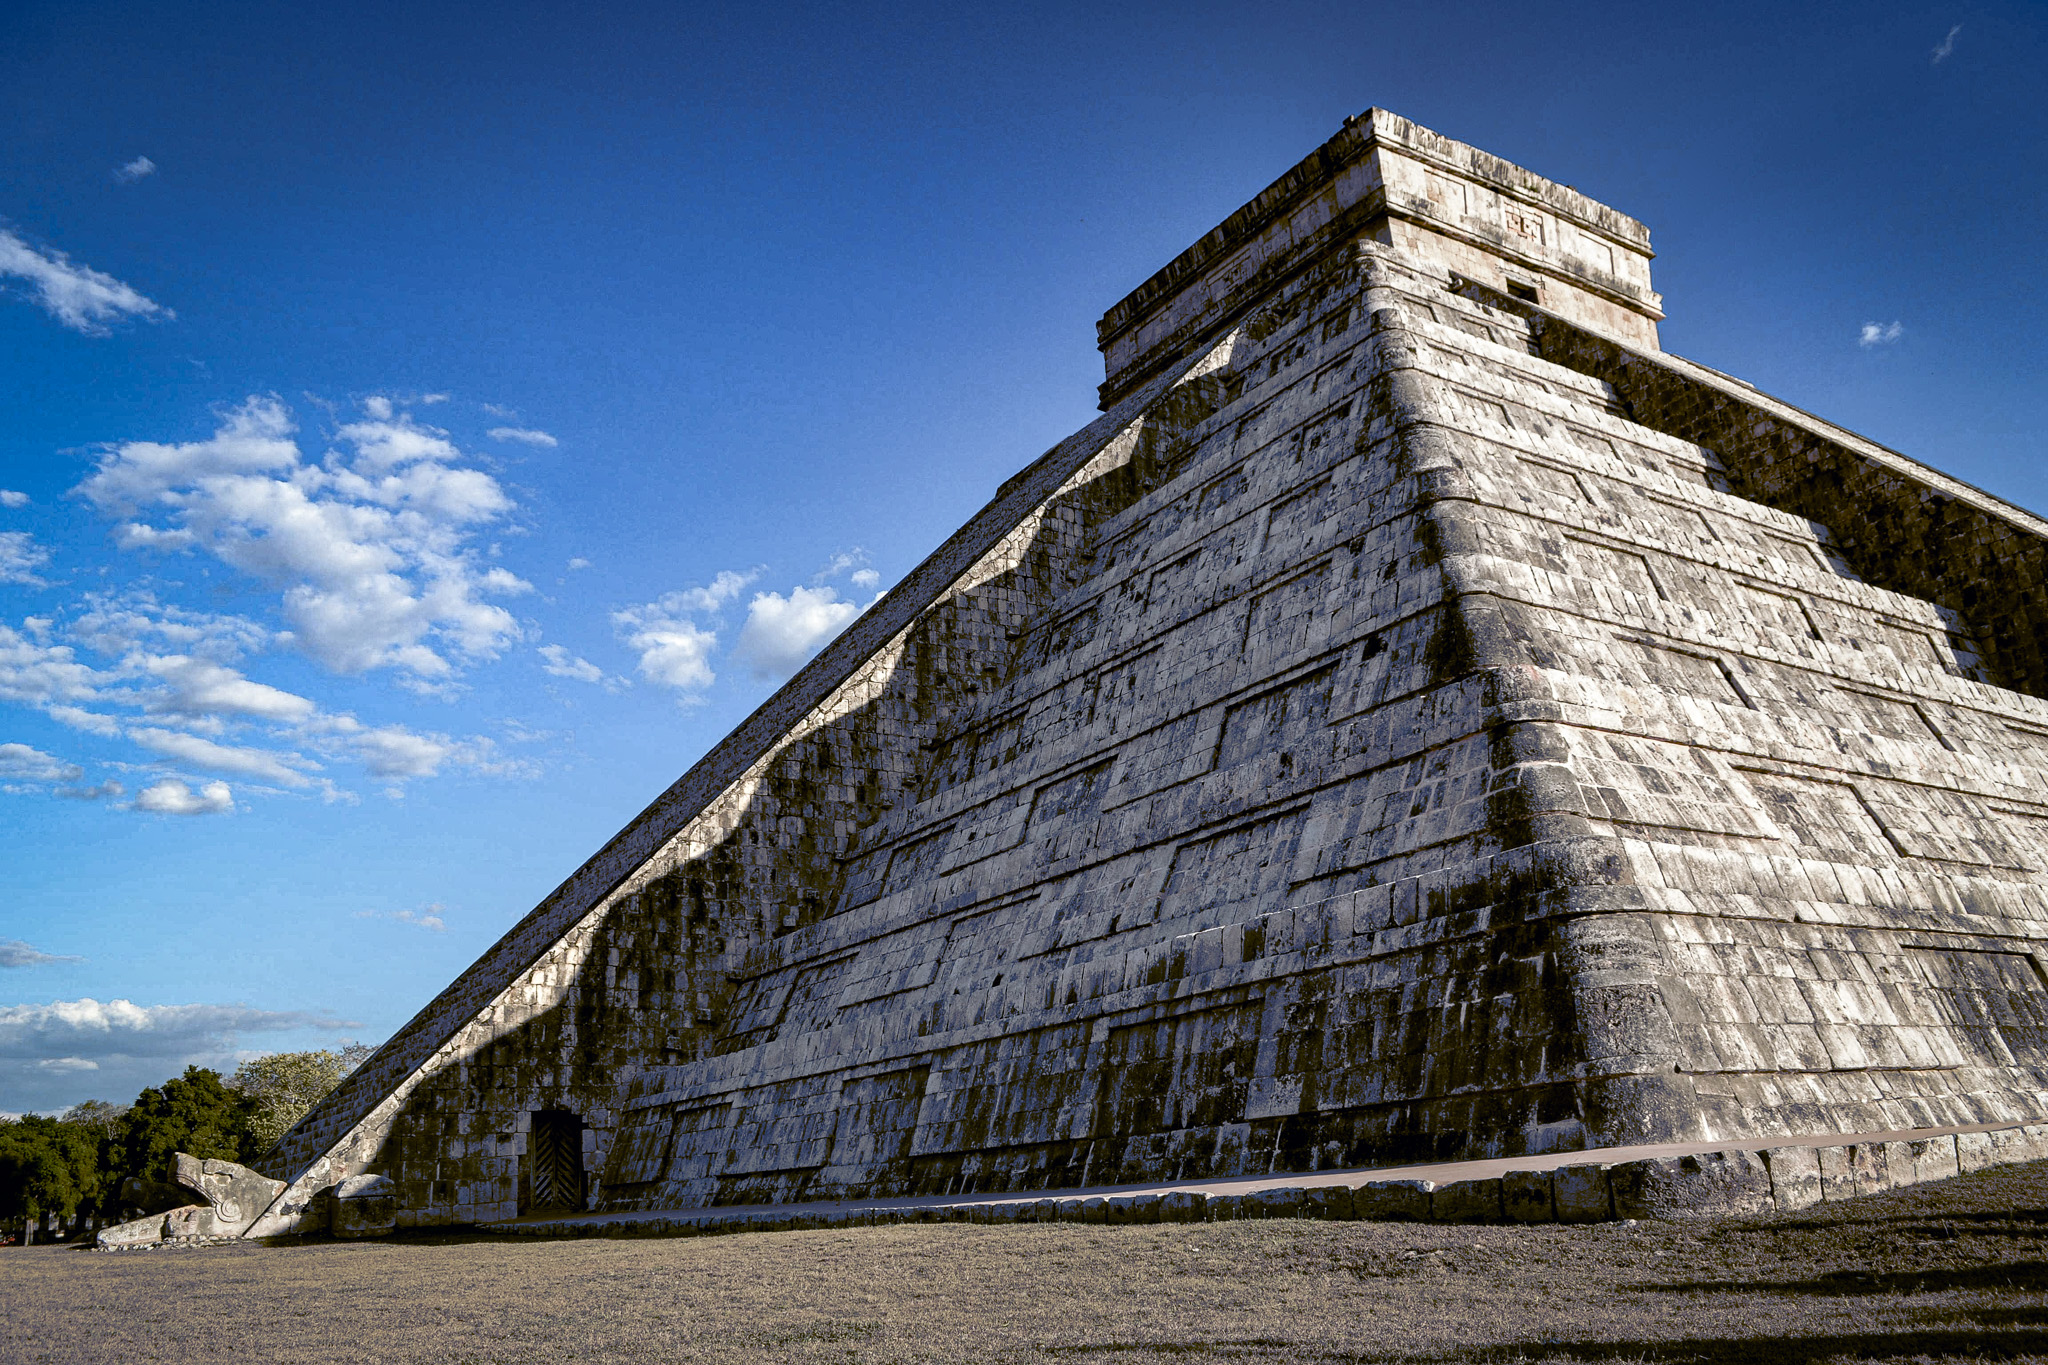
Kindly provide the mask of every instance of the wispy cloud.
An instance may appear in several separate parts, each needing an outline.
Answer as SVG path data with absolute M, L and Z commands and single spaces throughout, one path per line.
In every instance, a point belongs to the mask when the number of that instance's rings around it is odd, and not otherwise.
M 73 963 L 85 961 L 83 957 L 46 953 L 21 940 L 0 939 L 0 968 L 19 968 L 56 963 Z
M 301 791 L 318 790 L 329 800 L 353 799 L 324 774 L 331 763 L 355 764 L 369 776 L 397 784 L 458 768 L 496 776 L 531 777 L 539 770 L 528 760 L 505 756 L 487 736 L 454 737 L 395 724 L 369 724 L 346 712 L 327 711 L 311 698 L 249 678 L 236 664 L 242 655 L 280 642 L 274 633 L 246 618 L 188 611 L 137 593 L 115 597 L 90 595 L 72 620 L 30 617 L 19 630 L 0 624 L 0 699 L 34 707 L 69 727 L 134 743 L 174 770 L 130 803 L 133 809 L 163 813 L 203 813 L 230 808 L 230 797 L 190 785 L 189 770 L 221 773 Z M 11 765 L 0 763 L 0 781 L 15 779 L 77 782 L 83 773 L 68 764 L 57 774 L 23 745 Z M 90 800 L 123 795 L 120 784 L 107 780 L 95 786 L 63 788 L 56 794 Z M 80 647 L 109 660 L 97 668 L 80 656 Z
M 600 667 L 581 657 L 575 655 L 564 646 L 551 644 L 539 647 L 538 652 L 543 661 L 543 670 L 550 675 L 584 683 L 601 685 L 608 691 L 616 692 L 630 685 L 626 679 L 607 674 Z
M 0 506 L 9 509 L 17 509 L 27 506 L 31 500 L 26 493 L 13 490 L 0 489 Z
M 137 793 L 134 804 L 135 809 L 151 813 L 170 815 L 199 815 L 231 812 L 234 808 L 231 790 L 224 781 L 208 782 L 195 791 L 183 781 L 176 779 L 164 779 Z
M 735 599 L 760 571 L 722 571 L 710 585 L 667 594 L 655 601 L 613 612 L 613 621 L 625 643 L 639 654 L 638 671 L 651 682 L 678 690 L 682 704 L 693 704 L 717 677 L 709 662 L 718 642 L 717 618 L 723 607 Z
M 35 544 L 30 532 L 0 532 L 0 583 L 15 583 L 37 587 L 48 586 L 35 571 L 48 563 L 50 558 L 49 550 Z
M 355 917 L 362 919 L 381 919 L 422 928 L 435 932 L 445 932 L 447 926 L 442 916 L 446 907 L 438 902 L 424 906 L 419 912 L 408 909 L 389 911 L 366 910 L 357 912 Z
M 132 183 L 155 173 L 157 169 L 155 163 L 146 156 L 139 156 L 116 168 L 112 173 L 115 180 L 124 183 Z
M 128 549 L 201 547 L 229 566 L 279 590 L 295 644 L 332 671 L 346 674 L 393 667 L 409 686 L 444 687 L 464 664 L 491 659 L 522 633 L 512 613 L 490 599 L 530 592 L 532 586 L 504 568 L 485 564 L 473 538 L 513 511 L 512 501 L 492 475 L 464 464 L 466 457 L 441 431 L 418 423 L 382 396 L 363 401 L 363 419 L 339 426 L 336 449 L 317 462 L 302 455 L 291 414 L 277 399 L 258 396 L 227 413 L 211 438 L 189 443 L 126 442 L 108 449 L 76 491 L 109 516 L 123 519 L 118 542 Z
M 570 558 L 565 565 L 566 569 L 572 572 L 590 568 L 592 562 L 587 558 L 578 556 Z
M 556 437 L 542 430 L 507 427 L 495 427 L 486 432 L 490 438 L 502 442 L 508 442 L 546 448 L 555 448 L 560 444 Z
M 114 277 L 71 261 L 65 253 L 53 250 L 39 251 L 12 232 L 0 228 L 0 279 L 24 280 L 34 300 L 67 328 L 89 335 L 106 335 L 112 323 L 132 317 L 171 319 L 175 314 Z
M 1964 26 L 1957 24 L 1950 28 L 1941 42 L 1932 50 L 1931 58 L 1932 64 L 1939 64 L 1952 55 L 1958 37 Z
M 62 798 L 86 801 L 117 800 L 125 794 L 125 789 L 120 782 L 110 779 L 90 786 L 57 788 L 54 794 Z
M 1901 339 L 1905 330 L 1901 322 L 1895 320 L 1889 323 L 1866 322 L 1859 331 L 1858 343 L 1862 348 L 1869 349 L 1894 343 Z
M 306 787 L 312 782 L 302 769 L 318 769 L 320 765 L 295 754 L 243 746 L 224 745 L 193 734 L 156 727 L 134 727 L 127 732 L 130 738 L 144 747 L 184 766 L 243 775 L 292 787 Z
M 83 775 L 83 768 L 21 743 L 0 744 L 0 781 L 41 783 L 74 782 Z

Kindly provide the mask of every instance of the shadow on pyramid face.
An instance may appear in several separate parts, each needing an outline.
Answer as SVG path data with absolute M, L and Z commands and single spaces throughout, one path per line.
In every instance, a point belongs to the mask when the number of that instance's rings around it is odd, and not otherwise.
M 610 1209 L 1188 1180 L 1654 1143 L 2032 1120 L 2048 1087 L 2048 800 L 2048 524 L 1657 346 L 1646 231 L 1609 209 L 1376 110 L 1112 310 L 1101 325 L 1111 414 L 1041 459 L 511 933 L 279 1146 L 302 1186 L 373 1168 L 396 1182 L 401 1222 L 487 1222 L 574 1197 Z

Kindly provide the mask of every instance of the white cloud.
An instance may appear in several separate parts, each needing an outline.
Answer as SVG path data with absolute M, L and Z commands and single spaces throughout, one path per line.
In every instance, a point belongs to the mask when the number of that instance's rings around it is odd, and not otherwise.
M 208 782 L 195 793 L 185 782 L 175 779 L 165 779 L 139 792 L 133 805 L 136 809 L 153 813 L 173 815 L 197 815 L 228 812 L 234 809 L 231 791 L 226 783 L 219 781 Z
M 115 540 L 117 547 L 123 550 L 145 550 L 163 553 L 173 553 L 189 549 L 197 543 L 197 538 L 192 532 L 181 529 L 162 529 L 132 522 L 119 525 L 115 530 Z
M 465 457 L 443 432 L 417 423 L 382 396 L 364 400 L 365 420 L 345 424 L 335 433 L 340 446 L 316 464 L 302 457 L 290 412 L 274 398 L 253 397 L 225 416 L 212 438 L 181 444 L 134 441 L 111 447 L 77 491 L 107 514 L 125 519 L 118 540 L 126 548 L 201 546 L 224 563 L 280 590 L 283 611 L 296 645 L 332 671 L 351 674 L 389 666 L 426 685 L 445 685 L 460 665 L 492 658 L 522 634 L 511 613 L 488 599 L 530 592 L 530 585 L 504 568 L 483 566 L 470 537 L 512 512 L 513 502 L 491 475 L 460 463 Z
M 17 509 L 27 506 L 31 500 L 27 494 L 13 490 L 0 489 L 0 507 L 11 509 Z
M 17 531 L 13 532 L 0 532 L 0 583 L 10 582 L 39 587 L 48 585 L 34 572 L 48 563 L 50 556 L 47 550 L 35 544 L 30 533 Z
M 1902 323 L 1896 320 L 1889 323 L 1868 322 L 1862 326 L 1858 338 L 1859 346 L 1868 349 L 1897 342 L 1903 335 L 1904 329 Z
M 83 769 L 21 743 L 0 744 L 0 779 L 36 782 L 73 782 L 83 775 Z
M 753 598 L 733 654 L 757 677 L 776 681 L 788 677 L 860 612 L 855 603 L 840 600 L 834 588 L 794 587 L 787 598 L 775 592 L 758 593 Z
M 74 650 L 68 646 L 51 645 L 23 635 L 0 623 L 0 699 L 48 709 L 55 703 L 72 703 L 96 699 L 103 676 L 99 671 L 77 661 Z
M 1932 50 L 1931 59 L 1933 64 L 1939 64 L 1948 58 L 1954 51 L 1956 40 L 1962 29 L 1962 25 L 1958 24 L 1951 27 L 1941 42 Z
M 546 448 L 556 448 L 559 444 L 558 439 L 546 431 L 508 427 L 495 427 L 486 432 L 491 439 L 502 442 L 511 442 Z
M 708 661 L 717 642 L 716 630 L 705 630 L 689 620 L 640 617 L 629 611 L 617 613 L 614 619 L 630 628 L 625 642 L 641 654 L 637 670 L 652 682 L 686 692 L 699 692 L 716 680 Z
M 114 277 L 73 262 L 60 251 L 39 252 L 12 232 L 0 229 L 0 277 L 25 281 L 32 290 L 36 302 L 66 327 L 90 335 L 106 335 L 110 323 L 130 317 L 173 318 L 174 314 Z
M 66 787 L 57 789 L 55 795 L 69 799 L 88 801 L 119 799 L 126 791 L 120 782 L 110 779 L 88 787 Z
M 542 656 L 544 671 L 551 675 L 582 682 L 596 684 L 604 682 L 605 676 L 602 669 L 579 656 L 574 656 L 564 646 L 551 644 L 539 647 L 538 653 Z
M 132 160 L 115 169 L 113 175 L 116 180 L 125 183 L 131 183 L 155 173 L 157 166 L 148 157 L 139 155 Z
M 167 684 L 148 699 L 146 706 L 151 712 L 192 717 L 243 717 L 281 723 L 296 723 L 310 718 L 317 710 L 316 704 L 307 698 L 249 679 L 235 669 L 204 659 L 183 655 L 157 655 L 141 660 L 146 671 Z
M 445 932 L 446 924 L 442 917 L 445 906 L 438 903 L 426 905 L 420 913 L 407 909 L 385 912 L 367 910 L 356 913 L 356 918 L 383 919 L 398 923 L 416 926 L 435 932 Z
M 861 569 L 851 574 L 848 579 L 854 586 L 864 589 L 874 588 L 880 581 L 880 576 L 878 572 L 872 569 Z
M 44 708 L 48 715 L 71 728 L 108 737 L 119 735 L 119 723 L 114 717 L 69 705 L 51 705 Z
M 591 561 L 583 557 L 573 557 L 567 561 L 566 568 L 570 572 L 591 568 Z
M 318 764 L 297 755 L 242 746 L 223 745 L 196 735 L 154 727 L 135 727 L 128 731 L 129 737 L 144 747 L 182 764 L 274 781 L 287 786 L 301 787 L 311 785 L 301 768 L 319 768 Z
M 0 941 L 0 968 L 17 968 L 55 963 L 72 963 L 84 961 L 81 957 L 46 953 L 21 940 L 6 939 Z
M 626 644 L 639 653 L 638 671 L 652 682 L 681 691 L 686 705 L 716 680 L 709 662 L 718 640 L 717 628 L 699 623 L 697 615 L 715 615 L 741 592 L 759 571 L 744 573 L 722 571 L 710 585 L 667 594 L 657 601 L 616 611 L 612 618 Z
M 857 546 L 849 550 L 836 553 L 833 557 L 811 580 L 813 585 L 820 584 L 849 570 L 861 568 L 868 564 L 868 556 L 864 549 Z
M 28 1109 L 56 1108 L 86 1097 L 78 1092 L 78 1077 L 89 1076 L 94 1088 L 122 1099 L 194 1063 L 229 1070 L 245 1035 L 302 1031 L 338 1032 L 359 1026 L 323 1010 L 267 1010 L 239 1004 L 138 1005 L 124 998 L 104 1002 L 88 998 L 50 1003 L 0 1006 L 0 1090 L 10 1102 Z

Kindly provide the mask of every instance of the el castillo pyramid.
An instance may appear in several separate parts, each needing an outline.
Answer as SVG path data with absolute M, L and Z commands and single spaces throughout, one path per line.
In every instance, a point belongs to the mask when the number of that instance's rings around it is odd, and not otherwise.
M 986 507 L 450 985 L 258 1164 L 289 1184 L 251 1231 L 289 1229 L 322 1189 L 367 1172 L 388 1177 L 401 1226 L 493 1221 L 540 1209 L 680 1208 L 896 1193 L 1027 1190 L 1698 1140 L 2030 1121 L 2048 1113 L 2048 523 L 1718 372 L 1660 351 L 1645 226 L 1560 185 L 1380 110 L 1367 111 L 1104 315 L 1102 417 L 1009 479 Z

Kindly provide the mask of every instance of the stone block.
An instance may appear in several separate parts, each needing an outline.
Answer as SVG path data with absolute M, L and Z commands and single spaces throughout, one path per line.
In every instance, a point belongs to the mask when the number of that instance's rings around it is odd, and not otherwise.
M 1356 1218 L 1353 1190 L 1345 1185 L 1308 1186 L 1305 1191 L 1306 1216 L 1326 1221 L 1350 1221 Z
M 333 1235 L 344 1240 L 388 1235 L 395 1230 L 397 1218 L 397 1201 L 393 1182 L 380 1174 L 361 1174 L 344 1179 L 333 1188 Z
M 96 1236 L 96 1245 L 104 1250 L 156 1244 L 164 1240 L 166 1217 L 162 1212 L 101 1229 Z
M 1823 1199 L 1830 1204 L 1879 1192 L 1890 1186 L 1880 1145 L 1864 1144 L 1826 1145 L 1816 1149 L 1820 1166 Z
M 1244 1195 L 1243 1217 L 1263 1219 L 1280 1218 L 1295 1218 L 1307 1216 L 1306 1190 L 1292 1186 L 1263 1189 Z
M 1549 1171 L 1506 1172 L 1501 1178 L 1501 1198 L 1503 1214 L 1508 1221 L 1523 1223 L 1544 1223 L 1556 1220 L 1552 1191 L 1552 1177 Z
M 1816 1148 L 1804 1146 L 1788 1146 L 1765 1150 L 1760 1154 L 1769 1173 L 1774 1206 L 1781 1212 L 1808 1208 L 1823 1201 L 1820 1157 Z
M 1192 1222 L 1205 1221 L 1207 1216 L 1207 1197 L 1200 1192 L 1188 1191 L 1172 1191 L 1160 1197 L 1159 1215 L 1162 1222 Z
M 1971 1132 L 1955 1134 L 1959 1170 L 1965 1173 L 1985 1169 L 1998 1163 L 1991 1134 L 1984 1132 Z
M 1609 1167 L 1605 1164 L 1581 1164 L 1558 1168 L 1552 1172 L 1553 1200 L 1558 1222 L 1585 1223 L 1609 1221 L 1615 1217 L 1609 1178 Z
M 1205 1209 L 1209 1221 L 1237 1221 L 1245 1216 L 1243 1211 L 1244 1199 L 1243 1195 L 1207 1195 Z
M 1433 1183 L 1426 1180 L 1405 1180 L 1370 1181 L 1351 1188 L 1355 1219 L 1365 1221 L 1429 1221 Z
M 1090 1224 L 1102 1224 L 1107 1222 L 1108 1198 L 1097 1196 L 1081 1200 L 1079 1221 Z
M 1771 1207 L 1770 1174 L 1754 1152 L 1725 1151 L 1669 1158 L 1651 1159 L 1615 1164 L 1608 1172 L 1615 1216 L 1622 1218 L 1685 1218 L 1757 1213 Z
M 1431 1219 L 1437 1223 L 1502 1222 L 1502 1181 L 1497 1178 L 1440 1183 L 1435 1186 L 1431 1198 Z
M 1959 1154 L 1954 1135 L 1946 1135 L 1929 1139 L 1914 1140 L 1907 1143 L 1911 1158 L 1915 1181 L 1921 1183 L 1949 1178 L 1960 1174 Z
M 1897 1188 L 1909 1186 L 1917 1182 L 1917 1177 L 1914 1144 L 1904 1140 L 1895 1140 L 1872 1145 L 1882 1147 L 1882 1162 L 1887 1188 Z

